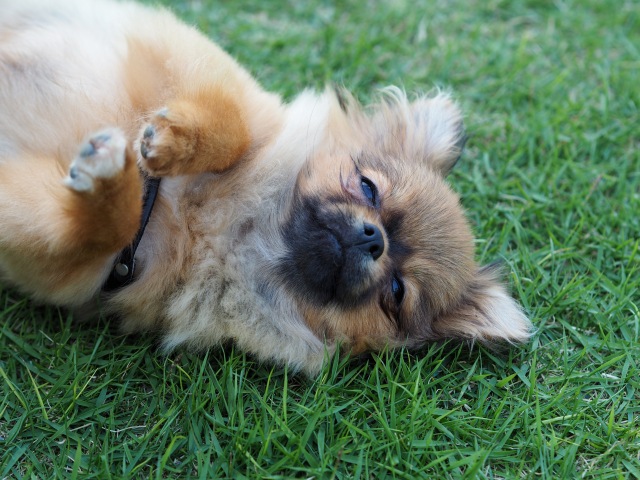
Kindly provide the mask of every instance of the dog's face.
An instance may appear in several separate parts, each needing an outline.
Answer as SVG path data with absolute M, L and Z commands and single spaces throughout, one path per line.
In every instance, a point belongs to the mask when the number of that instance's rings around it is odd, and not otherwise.
M 427 341 L 450 337 L 521 340 L 528 336 L 529 323 L 488 270 L 478 269 L 473 258 L 473 239 L 457 197 L 444 181 L 444 176 L 461 153 L 463 131 L 459 111 L 444 95 L 408 104 L 404 95 L 395 93 L 391 101 L 367 116 L 353 101 L 336 103 L 328 118 L 327 138 L 323 147 L 315 151 L 298 176 L 292 209 L 282 232 L 288 253 L 281 263 L 280 274 L 295 297 L 308 325 L 320 338 L 340 342 L 354 353 L 400 345 L 418 346 Z

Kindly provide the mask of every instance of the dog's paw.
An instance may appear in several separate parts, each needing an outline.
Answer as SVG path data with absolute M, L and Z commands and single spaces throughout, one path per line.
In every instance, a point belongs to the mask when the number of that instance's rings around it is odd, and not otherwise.
M 124 135 L 119 129 L 108 129 L 92 135 L 81 148 L 79 153 L 70 166 L 68 174 L 64 181 L 65 185 L 74 191 L 91 193 L 95 190 L 97 181 L 114 177 L 124 169 L 126 161 L 126 151 L 127 143 Z
M 139 165 L 153 176 L 161 176 L 178 175 L 186 168 L 195 153 L 197 140 L 196 127 L 190 119 L 188 106 L 182 106 L 186 108 L 165 107 L 156 112 L 152 117 L 150 122 L 142 128 L 137 144 Z

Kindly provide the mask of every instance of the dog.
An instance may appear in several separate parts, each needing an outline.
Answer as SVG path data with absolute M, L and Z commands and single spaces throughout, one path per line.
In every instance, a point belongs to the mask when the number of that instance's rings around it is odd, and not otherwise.
M 181 345 L 202 350 L 230 340 L 259 359 L 315 374 L 332 353 L 356 354 L 401 346 L 413 348 L 444 339 L 514 343 L 528 340 L 532 324 L 501 283 L 496 267 L 478 265 L 474 259 L 474 239 L 458 198 L 444 179 L 461 154 L 465 134 L 460 109 L 446 92 L 409 98 L 400 88 L 387 88 L 366 108 L 344 90 L 304 91 L 290 103 L 266 91 L 219 46 L 165 10 L 110 0 L 11 0 L 3 2 L 0 20 L 0 280 L 41 301 L 81 312 L 98 310 L 119 318 L 124 331 L 158 335 L 168 351 Z

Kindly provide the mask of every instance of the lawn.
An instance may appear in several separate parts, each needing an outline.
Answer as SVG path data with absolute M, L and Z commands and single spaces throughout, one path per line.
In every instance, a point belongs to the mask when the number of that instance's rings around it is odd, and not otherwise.
M 284 2 L 258 0 L 169 2 L 163 2 L 224 46 L 268 88 L 291 98 L 303 88 L 342 84 L 365 102 L 382 86 L 396 83 L 411 91 L 427 91 L 436 86 L 450 88 L 464 108 L 469 138 L 465 155 L 450 176 L 477 234 L 477 256 L 485 263 L 501 259 L 511 291 L 529 313 L 537 330 L 531 342 L 521 347 L 492 350 L 478 345 L 436 344 L 416 354 L 400 351 L 376 355 L 368 362 L 333 361 L 317 378 L 309 379 L 283 369 L 259 364 L 232 347 L 215 349 L 203 356 L 180 351 L 164 357 L 147 337 L 124 337 L 104 319 L 92 325 L 76 325 L 68 312 L 34 305 L 11 289 L 0 290 L 0 478 L 431 478 L 578 478 L 611 479 L 640 478 L 640 5 L 634 0 L 501 0 Z

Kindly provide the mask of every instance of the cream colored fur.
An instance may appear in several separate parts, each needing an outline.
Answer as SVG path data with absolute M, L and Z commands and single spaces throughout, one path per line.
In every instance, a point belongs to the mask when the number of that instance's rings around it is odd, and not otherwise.
M 400 90 L 389 91 L 390 100 L 369 113 L 347 98 L 349 113 L 343 112 L 334 92 L 304 92 L 288 106 L 259 86 L 244 69 L 203 35 L 179 22 L 171 13 L 131 3 L 102 0 L 0 0 L 0 278 L 38 299 L 84 311 L 96 306 L 121 318 L 125 332 L 159 332 L 166 350 L 185 345 L 202 349 L 230 340 L 260 358 L 314 373 L 341 341 L 379 347 L 379 338 L 359 340 L 340 332 L 340 321 L 352 322 L 351 318 L 326 307 L 334 333 L 312 326 L 311 318 L 321 317 L 275 274 L 274 265 L 288 254 L 281 230 L 292 210 L 297 183 L 312 158 L 324 155 L 344 159 L 372 145 L 380 157 L 410 157 L 419 174 L 444 195 L 456 218 L 463 218 L 456 198 L 440 178 L 461 152 L 461 114 L 446 93 L 409 102 Z M 70 220 L 56 201 L 68 194 L 62 185 L 74 186 L 68 172 L 83 143 L 94 133 L 113 126 L 121 129 L 131 151 L 139 152 L 142 132 L 175 98 L 188 100 L 213 86 L 235 102 L 251 144 L 236 164 L 227 170 L 171 175 L 163 179 L 154 211 L 136 255 L 138 273 L 134 283 L 110 295 L 99 294 L 120 247 L 91 255 L 63 275 L 60 265 L 77 253 L 65 250 L 63 231 Z M 440 337 L 519 341 L 529 338 L 530 322 L 495 279 L 477 273 L 468 226 L 461 220 L 453 227 L 466 246 L 457 255 L 460 273 L 443 283 L 450 286 L 441 303 L 452 319 L 443 323 L 432 317 L 416 339 L 388 338 L 387 345 L 417 344 Z M 117 162 L 89 169 L 90 179 L 75 180 L 76 191 L 94 192 L 94 178 L 105 182 L 127 169 L 126 155 Z M 483 285 L 472 290 L 483 298 L 469 303 L 480 308 L 457 316 L 470 294 L 465 293 L 475 275 Z M 406 294 L 417 306 L 421 293 L 416 288 Z M 366 322 L 353 331 L 369 335 Z M 421 202 L 420 186 L 414 195 L 403 195 Z M 138 152 L 141 167 L 150 168 Z M 50 253 L 56 262 L 42 262 Z

